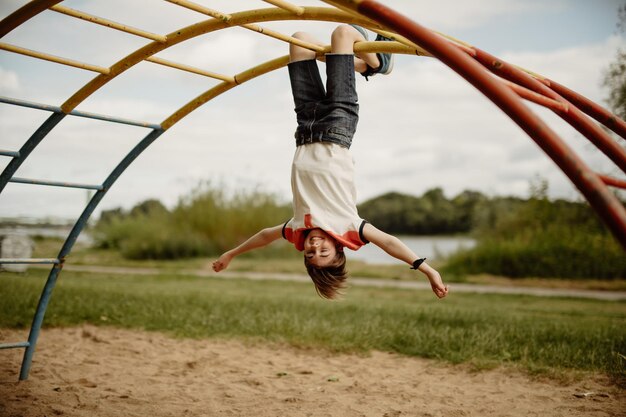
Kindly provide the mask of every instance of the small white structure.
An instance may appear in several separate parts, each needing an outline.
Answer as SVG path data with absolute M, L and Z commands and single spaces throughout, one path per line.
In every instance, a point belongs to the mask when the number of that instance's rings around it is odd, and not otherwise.
M 32 239 L 25 235 L 17 234 L 7 234 L 0 237 L 0 258 L 7 259 L 17 259 L 31 258 L 34 245 Z M 28 265 L 24 264 L 0 264 L 0 269 L 3 270 L 13 272 L 26 272 Z

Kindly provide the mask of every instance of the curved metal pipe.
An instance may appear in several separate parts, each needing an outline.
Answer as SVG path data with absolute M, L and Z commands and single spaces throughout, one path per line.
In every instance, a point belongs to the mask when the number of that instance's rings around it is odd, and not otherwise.
M 610 226 L 622 244 L 626 247 L 626 211 L 608 191 L 601 179 L 595 174 L 540 120 L 531 112 L 511 90 L 488 74 L 480 64 L 440 37 L 412 22 L 396 12 L 370 0 L 360 1 L 336 1 L 336 3 L 346 4 L 378 23 L 395 30 L 417 44 L 425 46 L 427 50 L 465 78 L 487 96 L 529 134 L 574 182 L 594 208 Z M 84 86 L 65 102 L 61 108 L 64 113 L 55 113 L 35 132 L 19 152 L 20 156 L 10 163 L 0 177 L 0 192 L 23 161 L 61 119 L 95 91 L 128 69 L 164 49 L 189 39 L 213 31 L 254 22 L 281 20 L 321 20 L 371 25 L 371 20 L 354 16 L 334 9 L 307 7 L 302 15 L 297 16 L 279 9 L 265 9 L 234 13 L 228 21 L 212 19 L 195 24 L 169 34 L 165 43 L 153 42 L 139 49 L 113 65 L 109 74 L 98 76 Z M 160 129 L 155 129 L 130 151 L 106 179 L 101 190 L 94 195 L 75 224 L 59 252 L 60 263 L 52 268 L 38 304 L 20 374 L 20 379 L 27 379 L 38 336 L 52 292 L 65 260 L 93 212 L 106 193 L 122 173 L 135 159 L 166 130 L 203 104 L 237 85 L 286 65 L 288 57 L 279 57 L 243 72 L 234 77 L 235 82 L 224 82 L 197 97 L 176 111 L 163 122 Z M 35 1 L 36 5 L 58 3 L 53 1 Z M 374 48 L 364 42 L 359 48 Z
M 586 137 L 600 150 L 612 160 L 622 171 L 626 173 L 626 151 L 622 148 L 614 141 L 598 126 L 590 120 L 575 106 L 568 106 L 568 111 L 555 111 L 559 116 Z M 483 66 L 503 78 L 523 86 L 552 99 L 562 102 L 566 102 L 566 100 L 546 85 L 512 65 L 475 47 L 476 53 L 475 59 L 480 62 Z
M 535 141 L 573 182 L 606 224 L 620 243 L 626 250 L 626 210 L 621 203 L 610 191 L 603 182 L 550 128 L 522 103 L 521 99 L 502 83 L 491 76 L 483 66 L 463 52 L 432 32 L 397 12 L 373 0 L 342 1 L 355 9 L 360 13 L 396 31 L 421 46 L 464 78 L 473 85 L 499 107 Z
M 18 151 L 18 156 L 14 156 L 13 158 L 5 168 L 0 176 L 0 194 L 2 192 L 8 182 L 13 176 L 16 171 L 30 154 L 47 135 L 66 115 L 62 113 L 53 113 L 31 136 Z
M 96 192 L 91 199 L 74 225 L 63 245 L 57 257 L 61 263 L 54 265 L 50 272 L 39 300 L 38 304 L 29 335 L 28 342 L 29 344 L 25 351 L 22 363 L 19 379 L 24 381 L 28 377 L 40 330 L 45 316 L 46 310 L 58 277 L 61 271 L 66 258 L 71 251 L 78 237 L 86 225 L 89 218 L 99 203 L 111 187 L 128 166 L 152 143 L 164 132 L 160 129 L 153 130 L 136 145 L 116 167 L 107 178 L 102 185 L 102 189 Z
M 299 16 L 282 9 L 272 8 L 251 10 L 229 14 L 231 19 L 225 20 L 212 18 L 172 32 L 166 35 L 167 41 L 162 43 L 154 41 L 135 51 L 111 66 L 109 74 L 100 74 L 93 79 L 66 101 L 61 107 L 66 113 L 72 110 L 97 90 L 122 73 L 159 52 L 182 42 L 208 33 L 227 28 L 252 23 L 272 21 L 301 20 L 314 20 L 359 23 L 366 25 L 370 24 L 367 20 L 357 18 L 349 14 L 335 9 L 316 7 L 305 7 L 305 12 Z

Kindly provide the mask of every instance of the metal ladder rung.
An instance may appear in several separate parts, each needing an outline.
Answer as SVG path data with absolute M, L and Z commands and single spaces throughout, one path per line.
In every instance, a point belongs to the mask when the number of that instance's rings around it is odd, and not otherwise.
M 116 123 L 117 123 L 160 130 L 163 128 L 158 124 L 151 123 L 127 119 L 100 114 L 80 111 L 76 110 L 73 110 L 67 114 L 74 116 L 99 120 Z M 64 113 L 60 107 L 11 98 L 4 96 L 0 96 L 0 103 L 10 104 L 30 108 L 41 110 L 50 111 L 54 113 Z
M 0 151 L 0 155 L 5 156 L 15 157 L 19 157 L 20 155 L 20 153 L 15 151 L 1 150 Z
M 26 348 L 30 346 L 30 343 L 28 342 L 18 342 L 16 343 L 8 343 L 0 344 L 0 349 L 20 348 Z
M 88 112 L 73 110 L 68 114 L 74 116 L 93 119 L 116 123 L 129 125 L 148 128 L 159 130 L 163 128 L 158 124 L 150 123 L 146 122 L 127 119 L 105 115 Z
M 42 180 L 13 177 L 8 181 L 15 183 L 31 184 L 40 185 L 53 186 L 73 188 L 89 189 L 96 190 L 103 190 L 103 185 L 94 185 L 73 183 L 52 181 L 48 181 Z
M 56 258 L 0 258 L 0 264 L 60 264 L 60 260 Z

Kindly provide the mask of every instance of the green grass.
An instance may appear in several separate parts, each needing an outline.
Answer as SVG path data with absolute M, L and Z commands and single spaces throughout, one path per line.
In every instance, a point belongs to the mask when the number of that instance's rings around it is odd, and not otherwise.
M 481 368 L 508 364 L 521 367 L 531 372 L 592 371 L 623 377 L 626 348 L 626 303 L 587 300 L 498 295 L 454 294 L 444 300 L 437 300 L 431 292 L 357 287 L 349 289 L 343 301 L 331 302 L 319 299 L 310 284 L 286 282 L 214 279 L 163 275 L 147 276 L 92 274 L 64 271 L 57 285 L 45 319 L 45 326 L 69 326 L 87 323 L 159 331 L 181 337 L 204 338 L 240 338 L 290 344 L 294 346 L 344 352 L 366 352 L 373 349 L 466 364 Z M 4 273 L 0 275 L 0 327 L 28 327 L 48 271 L 31 270 L 23 275 Z

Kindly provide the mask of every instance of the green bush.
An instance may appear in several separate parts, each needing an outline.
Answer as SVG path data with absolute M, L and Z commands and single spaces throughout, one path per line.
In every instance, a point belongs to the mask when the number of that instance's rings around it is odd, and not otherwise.
M 606 279 L 626 279 L 626 258 L 621 248 L 616 244 L 611 236 L 594 236 L 581 244 L 574 241 L 556 240 L 537 234 L 535 243 L 514 239 L 508 241 L 496 240 L 481 241 L 475 248 L 458 253 L 450 257 L 445 267 L 445 271 L 457 274 L 467 274 L 486 273 L 516 278 L 523 277 L 583 278 Z
M 120 209 L 104 212 L 92 232 L 97 246 L 102 248 L 119 250 L 124 257 L 130 259 L 175 259 L 218 254 L 235 246 L 263 228 L 274 226 L 288 220 L 291 215 L 290 206 L 279 203 L 277 197 L 271 194 L 259 191 L 239 192 L 229 196 L 222 190 L 207 184 L 201 184 L 188 195 L 182 198 L 174 209 L 170 211 L 157 201 L 148 200 L 137 205 L 127 213 Z M 277 245 L 272 251 L 264 251 L 264 255 L 282 253 L 286 250 L 285 246 Z
M 549 201 L 546 196 L 547 186 L 541 188 L 535 191 L 535 196 L 527 201 L 516 204 L 514 209 L 492 216 L 491 222 L 487 222 L 478 230 L 478 243 L 474 248 L 460 252 L 450 257 L 446 266 L 448 272 L 459 274 L 476 273 L 487 273 L 515 277 L 542 277 L 611 279 L 626 278 L 626 257 L 622 248 L 587 204 L 561 200 Z
M 157 214 L 117 218 L 104 225 L 98 226 L 94 232 L 98 247 L 116 249 L 127 259 L 169 259 L 186 258 L 205 255 L 215 251 L 209 240 L 200 234 L 189 229 L 184 226 L 180 227 L 171 221 L 168 215 Z

